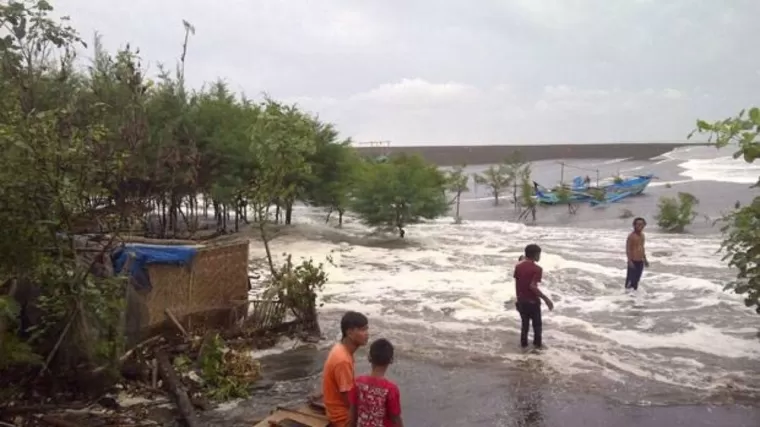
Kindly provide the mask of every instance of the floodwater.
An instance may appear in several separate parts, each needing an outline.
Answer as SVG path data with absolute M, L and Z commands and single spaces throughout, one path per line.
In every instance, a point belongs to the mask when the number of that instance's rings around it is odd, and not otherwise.
M 472 188 L 461 205 L 465 223 L 457 225 L 449 218 L 408 227 L 405 241 L 371 231 L 349 217 L 342 230 L 324 224 L 320 213 L 303 209 L 297 212 L 298 225 L 273 242 L 273 252 L 333 262 L 326 267 L 331 278 L 321 295 L 321 320 L 327 339 L 314 349 L 285 341 L 263 358 L 267 379 L 252 400 L 230 403 L 208 417 L 209 425 L 247 425 L 274 405 L 298 401 L 319 382 L 319 373 L 326 350 L 338 336 L 337 323 L 344 310 L 357 310 L 369 315 L 372 336 L 389 338 L 399 353 L 390 375 L 401 387 L 405 421 L 411 426 L 730 426 L 760 426 L 760 317 L 742 304 L 742 298 L 722 289 L 734 276 L 720 259 L 720 237 L 713 221 L 739 201 L 749 201 L 754 194 L 748 187 L 760 173 L 758 166 L 747 165 L 709 147 L 690 147 L 647 162 L 629 162 L 624 159 L 575 161 L 565 168 L 565 180 L 577 175 L 597 175 L 655 173 L 659 178 L 643 195 L 603 208 L 582 207 L 574 216 L 561 207 L 539 209 L 537 225 L 518 224 L 508 202 L 495 207 L 485 188 Z M 544 289 L 557 304 L 554 312 L 544 314 L 545 341 L 549 348 L 540 354 L 523 354 L 518 346 L 518 317 L 511 304 L 515 290 L 508 273 L 524 246 L 535 242 L 543 247 Z M 636 295 L 624 293 L 624 241 L 632 220 L 620 218 L 623 210 L 649 219 L 647 247 L 651 264 Z M 700 198 L 699 216 L 686 235 L 659 234 L 653 220 L 658 197 L 687 191 Z M 551 187 L 559 178 L 560 166 L 554 162 L 534 163 L 534 180 Z M 365 351 L 357 353 L 357 372 L 368 370 Z M 264 250 L 252 243 L 252 255 L 259 256 Z

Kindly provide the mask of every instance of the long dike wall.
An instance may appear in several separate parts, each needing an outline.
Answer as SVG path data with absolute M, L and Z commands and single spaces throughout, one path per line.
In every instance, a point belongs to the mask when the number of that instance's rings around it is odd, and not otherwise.
M 566 145 L 522 145 L 464 146 L 419 146 L 357 147 L 358 151 L 363 155 L 371 156 L 390 155 L 403 152 L 420 154 L 425 159 L 441 166 L 490 164 L 499 162 L 518 150 L 526 161 L 534 161 L 560 159 L 608 159 L 629 158 L 633 160 L 646 160 L 662 155 L 676 148 L 688 145 L 707 145 L 682 143 L 622 143 L 600 144 Z

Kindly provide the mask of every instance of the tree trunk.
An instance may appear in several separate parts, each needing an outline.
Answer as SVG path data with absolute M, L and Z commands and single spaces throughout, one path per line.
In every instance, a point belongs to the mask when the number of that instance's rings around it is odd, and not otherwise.
M 518 197 L 517 184 L 515 181 L 513 188 L 513 199 L 516 211 L 517 210 L 519 209 Z
M 219 204 L 216 200 L 213 200 L 212 204 L 213 202 L 214 217 L 216 221 L 217 225 L 217 231 L 220 231 L 222 226 L 222 222 L 221 211 Z
M 333 208 L 331 207 L 328 212 L 326 216 L 325 221 L 326 224 L 329 223 L 330 218 L 333 211 Z
M 161 231 L 160 236 L 162 237 L 166 237 L 167 229 L 167 221 L 166 202 L 165 198 L 162 197 L 161 204 Z
M 286 206 L 285 215 L 285 222 L 286 226 L 291 224 L 293 208 L 293 203 L 292 201 L 288 201 Z
M 455 213 L 455 219 L 456 223 L 460 223 L 461 222 L 460 217 L 460 206 L 461 196 L 461 192 L 457 194 L 456 198 Z
M 268 236 L 266 235 L 265 224 L 263 221 L 259 221 L 259 227 L 260 233 L 264 244 L 267 260 L 271 273 L 274 278 L 277 278 L 277 272 L 274 266 L 270 248 L 269 245 Z
M 338 209 L 339 217 L 339 222 L 338 227 L 341 228 L 342 228 L 343 223 L 343 219 L 344 211 L 343 209 Z

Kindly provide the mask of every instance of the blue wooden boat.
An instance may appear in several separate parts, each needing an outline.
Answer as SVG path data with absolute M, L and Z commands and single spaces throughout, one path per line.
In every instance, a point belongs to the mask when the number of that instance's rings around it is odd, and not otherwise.
M 541 204 L 552 205 L 566 203 L 577 203 L 589 201 L 592 205 L 597 205 L 605 203 L 613 203 L 628 197 L 641 194 L 646 188 L 654 177 L 653 173 L 626 178 L 621 181 L 609 180 L 602 182 L 596 187 L 585 186 L 584 188 L 579 185 L 578 178 L 575 179 L 572 186 L 566 187 L 569 192 L 569 197 L 563 202 L 556 190 L 549 190 L 534 182 L 537 201 Z M 604 196 L 603 200 L 597 197 L 598 192 L 602 192 Z

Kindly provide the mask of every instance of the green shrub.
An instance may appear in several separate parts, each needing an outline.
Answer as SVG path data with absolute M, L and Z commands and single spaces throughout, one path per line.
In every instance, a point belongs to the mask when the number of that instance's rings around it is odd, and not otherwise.
M 690 193 L 679 192 L 676 197 L 662 196 L 658 202 L 658 212 L 655 218 L 659 227 L 666 231 L 680 233 L 685 231 L 686 227 L 692 223 L 697 214 L 694 209 L 699 203 L 698 199 Z

